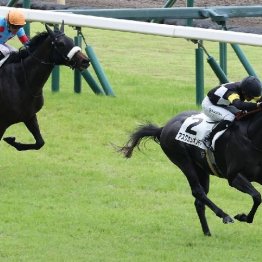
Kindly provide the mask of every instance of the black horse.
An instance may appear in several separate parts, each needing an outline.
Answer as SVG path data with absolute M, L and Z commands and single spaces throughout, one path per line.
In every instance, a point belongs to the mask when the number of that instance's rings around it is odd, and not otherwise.
M 183 112 L 172 119 L 163 127 L 159 127 L 153 124 L 146 124 L 139 127 L 131 135 L 129 140 L 124 147 L 119 149 L 127 158 L 131 157 L 135 147 L 138 147 L 143 138 L 152 138 L 159 143 L 162 149 L 167 156 L 185 175 L 191 188 L 192 194 L 195 199 L 195 206 L 202 228 L 204 235 L 211 236 L 205 214 L 205 206 L 208 206 L 218 217 L 222 218 L 224 223 L 233 223 L 234 221 L 231 217 L 209 199 L 207 196 L 209 189 L 209 175 L 215 175 L 207 161 L 206 155 L 207 151 L 192 145 L 181 142 L 175 139 L 178 132 L 182 124 L 188 117 L 200 113 L 198 112 Z M 257 182 L 262 184 L 262 135 L 260 131 L 262 124 L 262 113 L 258 112 L 245 117 L 238 121 L 236 120 L 224 134 L 217 140 L 214 155 L 218 169 L 221 171 L 219 176 L 228 180 L 229 185 L 244 193 L 249 194 L 253 200 L 253 206 L 248 214 L 238 214 L 234 218 L 243 222 L 252 223 L 257 209 L 261 202 L 261 195 L 253 186 L 250 182 Z
M 42 90 L 55 65 L 64 65 L 82 70 L 89 66 L 89 60 L 80 50 L 80 48 L 74 45 L 73 40 L 64 34 L 64 24 L 62 23 L 60 30 L 53 31 L 50 27 L 46 25 L 46 32 L 40 33 L 31 39 L 30 43 L 26 49 L 22 48 L 17 52 L 12 53 L 8 59 L 0 69 L 0 138 L 1 140 L 7 128 L 12 125 L 19 122 L 23 122 L 35 138 L 35 144 L 24 144 L 15 141 L 15 137 L 9 137 L 3 138 L 6 142 L 20 151 L 33 149 L 38 150 L 44 145 L 44 141 L 41 135 L 38 124 L 36 113 L 42 108 L 44 100 Z

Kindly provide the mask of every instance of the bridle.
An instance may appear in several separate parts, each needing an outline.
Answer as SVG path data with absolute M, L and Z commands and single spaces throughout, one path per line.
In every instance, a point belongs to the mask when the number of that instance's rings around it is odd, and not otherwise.
M 51 38 L 51 48 L 54 49 L 57 54 L 61 56 L 61 57 L 67 64 L 70 68 L 74 69 L 76 66 L 77 62 L 73 60 L 72 60 L 74 56 L 77 52 L 81 51 L 81 48 L 77 46 L 74 46 L 66 55 L 63 53 L 61 51 L 58 46 L 58 40 L 59 38 L 64 36 L 65 34 L 61 32 L 62 33 L 53 36 L 49 35 Z M 56 62 L 50 62 L 40 58 L 35 55 L 34 56 L 34 52 L 31 53 L 27 46 L 27 50 L 29 53 L 29 55 L 41 64 L 49 66 L 55 66 L 56 64 Z M 29 86 L 28 84 L 28 80 L 26 71 L 24 65 L 24 61 L 25 60 L 21 59 L 21 62 L 24 74 L 26 85 Z M 42 93 L 39 94 L 37 93 L 31 95 L 35 98 L 41 97 L 42 95 Z
M 64 61 L 68 63 L 68 66 L 72 69 L 74 69 L 76 66 L 77 62 L 73 60 L 72 59 L 77 52 L 81 51 L 81 48 L 77 46 L 74 46 L 66 55 L 63 53 L 62 53 L 57 44 L 58 39 L 66 34 L 62 33 L 61 33 L 53 37 L 53 38 L 51 42 L 52 49 L 55 50 L 56 53 L 60 55 L 60 56 Z M 40 63 L 46 65 L 50 65 L 54 66 L 57 64 L 54 62 L 45 61 L 44 59 L 41 59 L 36 56 L 32 53 L 30 55 L 36 60 Z M 52 37 L 51 35 L 50 37 Z M 50 60 L 52 60 L 51 58 Z

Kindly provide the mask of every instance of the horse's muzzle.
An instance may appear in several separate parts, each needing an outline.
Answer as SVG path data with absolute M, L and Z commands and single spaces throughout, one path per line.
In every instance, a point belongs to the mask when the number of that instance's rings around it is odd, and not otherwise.
M 81 65 L 79 69 L 81 71 L 88 68 L 90 64 L 90 62 L 89 58 L 85 58 L 87 59 L 83 59 L 81 63 Z
M 84 54 L 80 51 L 76 53 L 73 57 L 71 61 L 73 62 L 73 68 L 77 68 L 78 70 L 82 71 L 88 68 L 90 64 L 90 59 Z

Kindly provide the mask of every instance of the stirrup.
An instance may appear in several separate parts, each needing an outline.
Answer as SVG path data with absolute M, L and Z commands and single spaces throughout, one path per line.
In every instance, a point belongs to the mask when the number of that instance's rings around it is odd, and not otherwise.
M 204 138 L 203 143 L 206 147 L 208 149 L 212 150 L 212 140 L 211 142 L 209 138 Z

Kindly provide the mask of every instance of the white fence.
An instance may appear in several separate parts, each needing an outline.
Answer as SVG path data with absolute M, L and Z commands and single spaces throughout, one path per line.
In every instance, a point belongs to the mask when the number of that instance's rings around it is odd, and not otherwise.
M 121 31 L 164 36 L 169 37 L 204 40 L 220 42 L 235 43 L 254 46 L 262 46 L 262 35 L 218 30 L 189 27 L 168 25 L 150 23 L 126 20 L 82 15 L 50 11 L 26 9 L 21 9 L 25 14 L 27 20 L 30 21 L 59 24 L 64 20 L 65 24 L 73 26 L 97 28 L 102 29 Z M 8 7 L 0 7 L 0 15 L 5 16 L 10 8 Z

